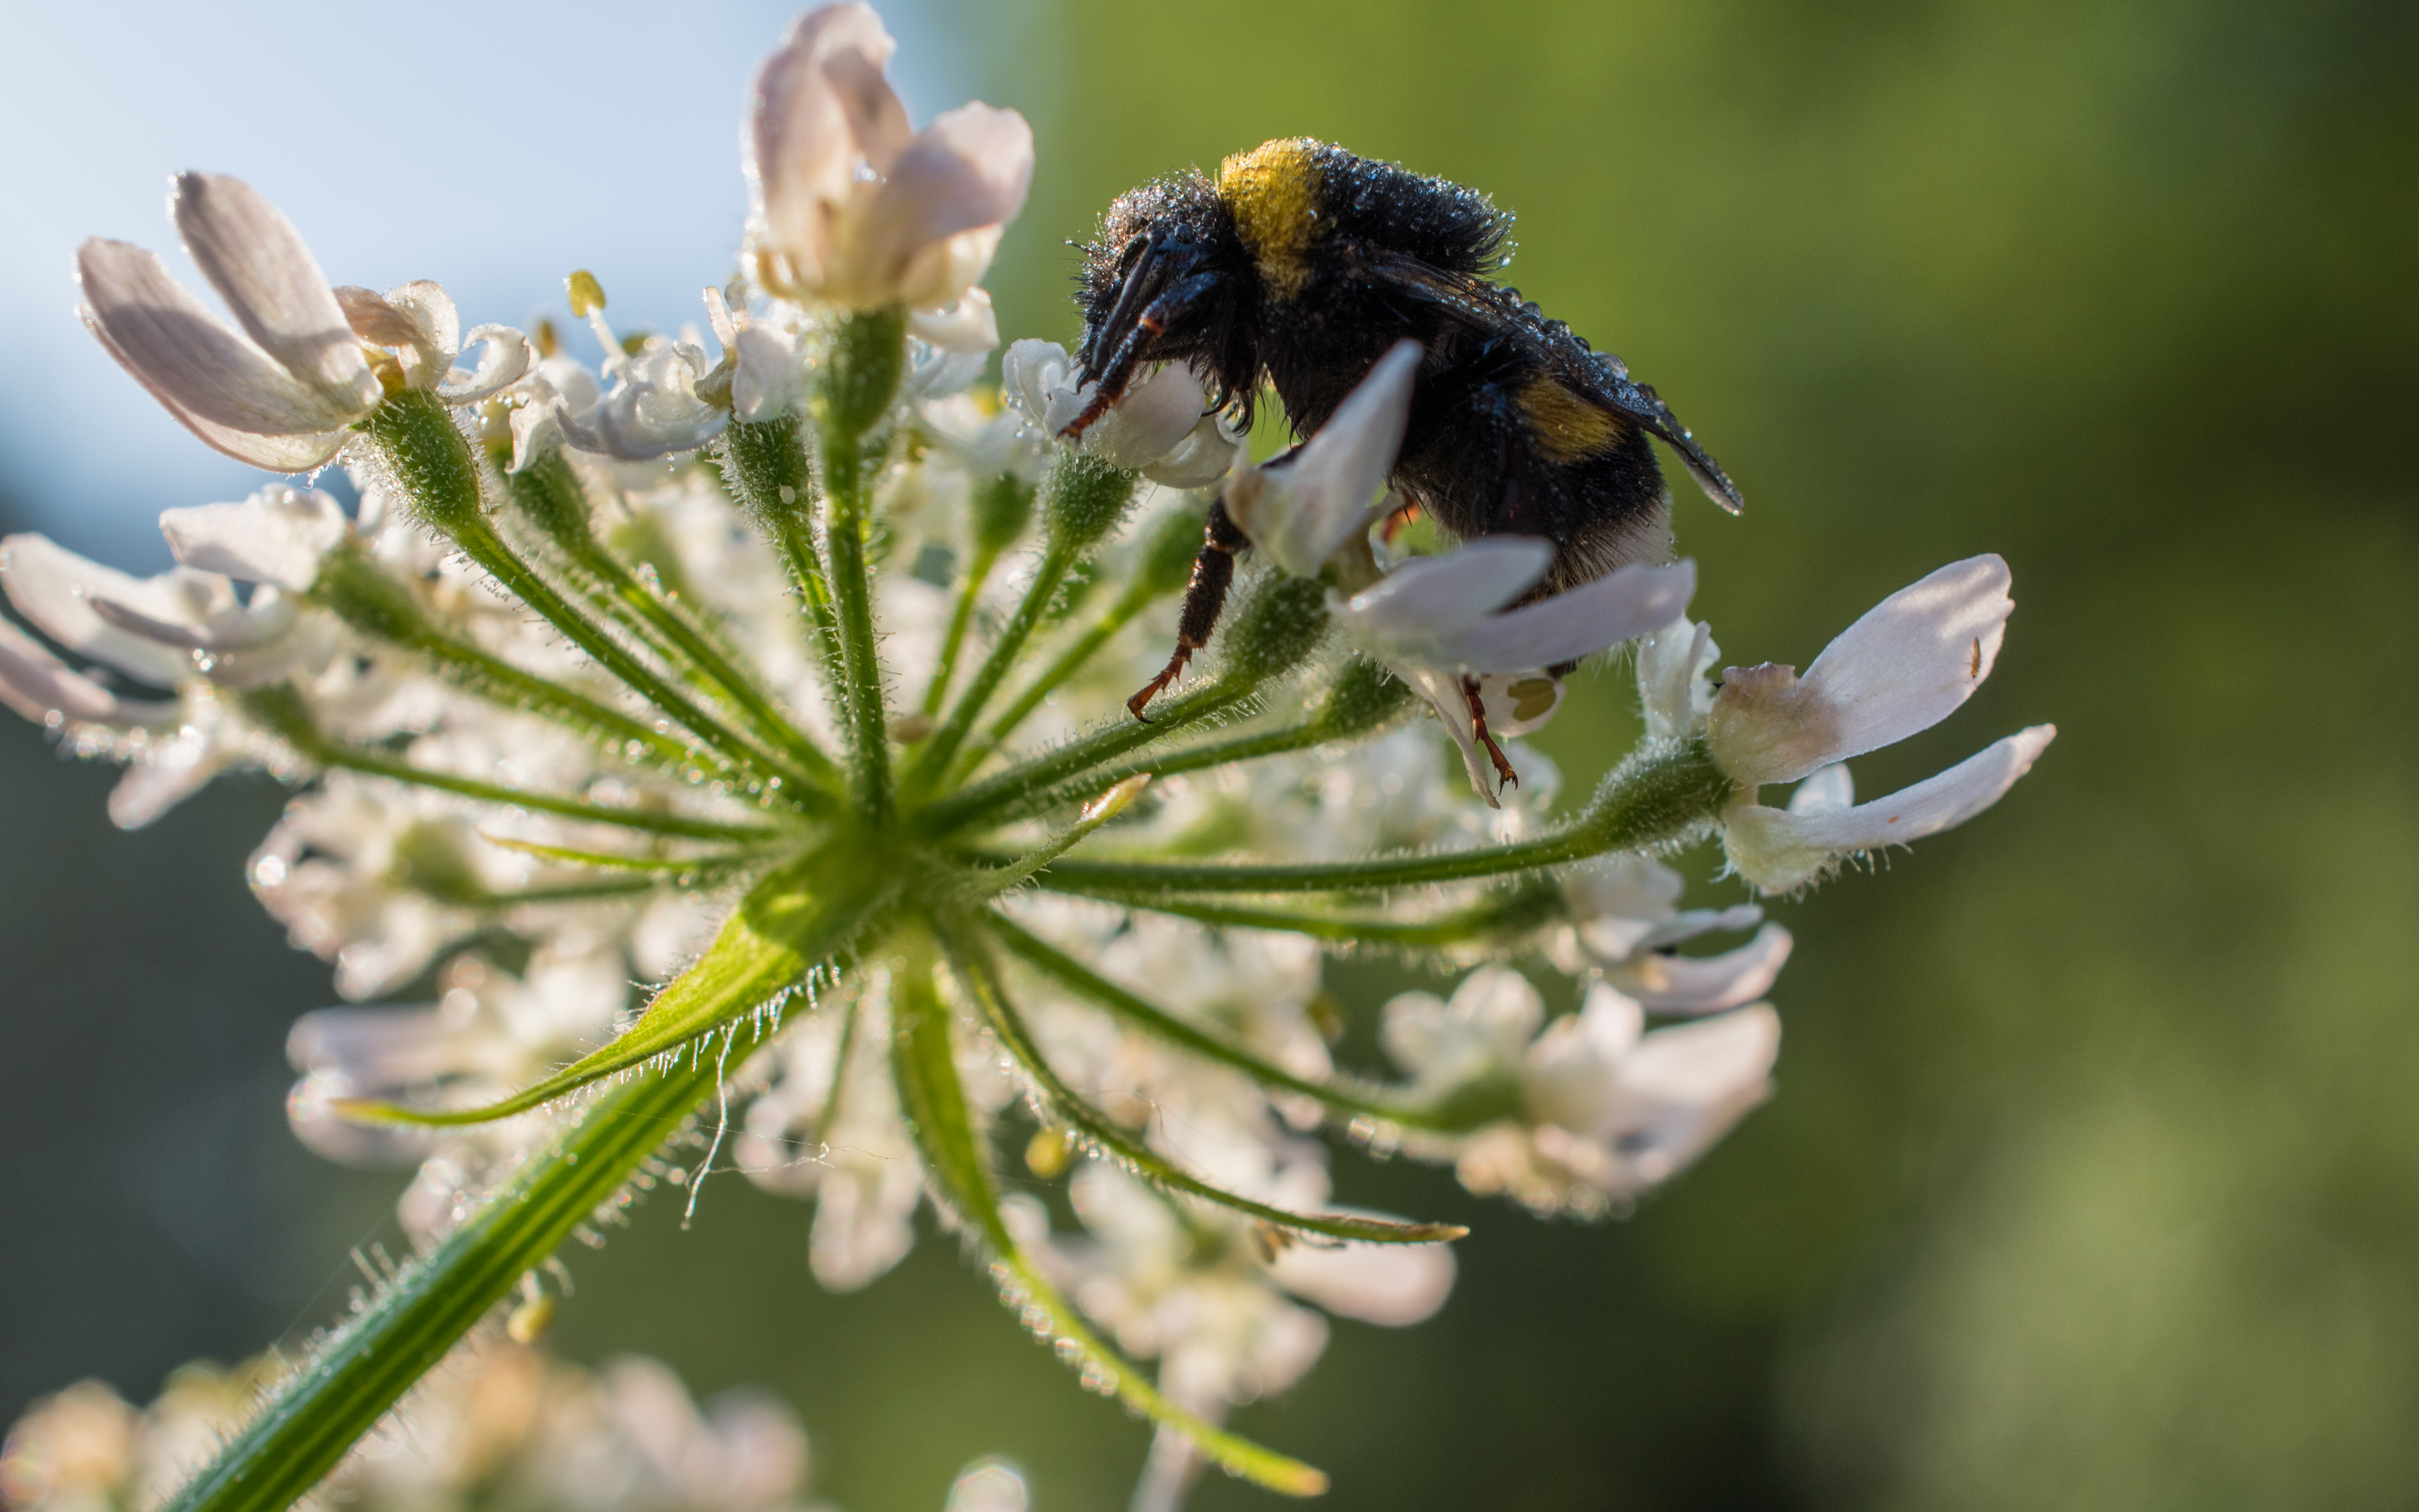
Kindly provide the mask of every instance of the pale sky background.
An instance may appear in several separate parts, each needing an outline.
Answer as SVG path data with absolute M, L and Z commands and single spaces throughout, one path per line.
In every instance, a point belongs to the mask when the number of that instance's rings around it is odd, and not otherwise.
M 155 529 L 161 508 L 242 498 L 263 476 L 195 441 L 117 368 L 76 320 L 71 253 L 86 236 L 111 236 L 154 248 L 176 274 L 216 302 L 179 248 L 163 212 L 167 177 L 189 167 L 237 174 L 295 221 L 332 283 L 384 287 L 420 277 L 443 283 L 469 324 L 519 324 L 561 304 L 563 274 L 588 266 L 606 285 L 616 325 L 668 330 L 700 317 L 699 290 L 731 272 L 746 201 L 736 146 L 746 82 L 800 6 L 782 0 L 689 0 L 677 6 L 613 0 L 424 0 L 405 8 L 274 0 L 206 5 L 88 3 L 11 7 L 0 108 L 0 497 L 15 522 L 129 569 L 156 570 L 169 562 Z M 937 0 L 887 0 L 879 7 L 901 49 L 890 72 L 917 124 L 975 93 Z

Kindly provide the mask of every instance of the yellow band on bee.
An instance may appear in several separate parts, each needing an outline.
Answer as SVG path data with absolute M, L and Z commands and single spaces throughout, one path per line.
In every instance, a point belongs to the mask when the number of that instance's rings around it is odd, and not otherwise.
M 1317 228 L 1321 183 L 1320 144 L 1309 137 L 1272 140 L 1248 152 L 1230 156 L 1221 164 L 1218 190 L 1233 214 L 1242 240 L 1255 258 L 1263 284 L 1275 297 L 1297 298 L 1307 286 L 1312 271 L 1307 253 Z

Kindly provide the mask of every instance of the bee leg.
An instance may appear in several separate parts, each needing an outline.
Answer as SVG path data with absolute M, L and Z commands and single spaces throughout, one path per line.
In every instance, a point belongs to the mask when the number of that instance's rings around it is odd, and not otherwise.
M 1501 788 L 1517 788 L 1519 784 L 1518 776 L 1488 730 L 1477 678 L 1465 675 L 1462 681 L 1471 720 L 1473 738 L 1487 750 L 1496 771 Z
M 1059 433 L 1075 440 L 1123 397 L 1134 372 L 1144 361 L 1147 346 L 1163 332 L 1167 324 L 1223 282 L 1220 274 L 1206 271 L 1183 279 L 1159 296 L 1135 317 L 1132 328 L 1101 364 L 1099 389 L 1084 409 Z
M 1231 519 L 1222 498 L 1211 503 L 1206 518 L 1204 543 L 1194 562 L 1179 614 L 1179 644 L 1166 668 L 1128 701 L 1128 709 L 1140 721 L 1150 723 L 1144 710 L 1151 699 L 1178 679 L 1196 650 L 1206 646 L 1222 612 L 1233 577 L 1235 555 L 1249 547 L 1249 541 Z

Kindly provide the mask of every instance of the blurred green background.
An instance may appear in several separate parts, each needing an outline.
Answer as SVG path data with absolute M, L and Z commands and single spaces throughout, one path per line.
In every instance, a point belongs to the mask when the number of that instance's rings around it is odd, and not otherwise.
M 1777 995 L 1788 1025 L 1777 1096 L 1694 1173 L 1623 1224 L 1551 1227 L 1460 1195 L 1442 1172 L 1338 1157 L 1345 1199 L 1473 1223 L 1456 1297 L 1437 1322 L 1401 1334 L 1346 1323 L 1306 1383 L 1238 1422 L 1334 1473 L 1333 1507 L 2384 1508 L 2419 1504 L 2419 800 L 2413 795 L 2419 567 L 2411 439 L 2419 429 L 2419 8 L 2380 3 L 1850 3 L 1151 6 L 1064 0 L 1028 12 L 931 11 L 983 98 L 1026 111 L 1040 144 L 1034 197 L 991 279 L 1009 334 L 1071 335 L 1065 247 L 1120 189 L 1281 134 L 1314 134 L 1486 189 L 1518 216 L 1514 283 L 1658 386 L 1747 490 L 1743 520 L 1680 500 L 1681 547 L 1706 566 L 1699 602 L 1731 659 L 1797 662 L 1881 594 L 1951 558 L 1995 548 L 2013 563 L 2019 609 L 1996 677 L 1949 725 L 1858 765 L 1876 794 L 2041 719 L 2062 732 L 2037 772 L 1987 819 L 1777 911 L 1801 940 Z M 0 727 L 0 1413 L 89 1371 L 141 1397 L 190 1353 L 239 1354 L 334 1309 L 345 1245 L 375 1230 L 395 1183 L 316 1165 L 282 1133 L 283 1027 L 328 989 L 243 895 L 239 864 L 280 801 L 266 782 L 227 783 L 141 835 L 106 828 L 103 772 L 62 764 L 15 721 Z M 1145 1436 L 1025 1340 L 944 1240 L 858 1297 L 824 1297 L 805 1274 L 806 1211 L 728 1182 L 710 1188 L 690 1233 L 664 1202 L 577 1272 L 557 1342 L 583 1360 L 637 1348 L 673 1362 L 702 1390 L 759 1380 L 790 1395 L 818 1440 L 820 1490 L 856 1512 L 935 1507 L 956 1465 L 994 1449 L 1025 1465 L 1043 1512 L 1123 1505 Z M 1573 702 L 1545 743 L 1583 785 L 1625 747 L 1626 690 L 1611 679 Z M 1360 966 L 1336 976 L 1365 1013 L 1406 978 Z M 729 172 L 718 121 L 700 130 L 701 171 Z M 1197 1505 L 1271 1504 L 1221 1482 Z

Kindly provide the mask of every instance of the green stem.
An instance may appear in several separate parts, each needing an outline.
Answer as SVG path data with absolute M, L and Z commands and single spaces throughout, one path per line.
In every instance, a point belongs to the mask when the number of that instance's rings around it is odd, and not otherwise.
M 1157 778 L 1210 768 L 1310 748 L 1336 738 L 1336 732 L 1321 718 L 1255 734 L 1244 734 L 1082 774 L 1081 781 L 1027 789 L 1024 794 L 994 803 L 983 817 L 987 823 L 1002 823 L 1085 799 L 1104 785 L 1141 774 Z M 1155 718 L 1162 725 L 1179 715 L 1185 705 L 1179 702 Z
M 1324 1473 L 1216 1427 L 1164 1398 L 1137 1369 L 1101 1340 L 1017 1244 L 1000 1211 L 994 1181 L 957 1071 L 950 1012 L 933 986 L 932 941 L 919 926 L 901 930 L 901 961 L 893 977 L 894 1071 L 901 1102 L 939 1188 L 954 1210 L 996 1257 L 996 1274 L 1033 1332 L 1053 1341 L 1063 1357 L 1083 1368 L 1086 1384 L 1114 1394 L 1132 1412 L 1191 1439 L 1207 1457 L 1232 1472 L 1287 1495 L 1317 1495 L 1328 1487 Z
M 1013 807 L 1081 776 L 1087 778 L 1086 797 L 1097 793 L 1102 784 L 1089 780 L 1095 767 L 1208 717 L 1225 711 L 1249 699 L 1258 687 L 1256 679 L 1227 677 L 1207 685 L 1162 707 L 1149 723 L 1125 718 L 1035 759 L 1009 768 L 920 810 L 915 817 L 917 829 L 928 835 L 944 835 L 979 822 L 994 822 Z M 1134 769 L 1120 769 L 1119 778 L 1131 775 Z
M 1560 892 L 1549 886 L 1537 892 L 1525 889 L 1431 918 L 1401 919 L 1224 904 L 1152 892 L 1131 892 L 1063 877 L 1054 879 L 1054 889 L 1217 925 L 1287 932 L 1349 945 L 1382 945 L 1410 949 L 1437 949 L 1515 933 L 1558 917 Z
M 1129 897 L 1157 892 L 1361 892 L 1477 879 L 1560 865 L 1615 851 L 1644 851 L 1677 845 L 1712 825 L 1733 789 L 1700 742 L 1659 742 L 1638 750 L 1608 778 L 1586 811 L 1574 821 L 1529 841 L 1456 851 L 1389 856 L 1341 863 L 1255 864 L 1059 860 L 1039 876 L 1042 887 L 1074 885 L 1093 892 L 1113 888 Z M 994 856 L 994 864 L 1012 864 L 1011 857 Z
M 510 494 L 522 515 L 561 553 L 558 567 L 571 575 L 592 603 L 680 674 L 682 682 L 739 709 L 759 735 L 824 779 L 837 779 L 837 768 L 763 691 L 763 683 L 725 642 L 677 609 L 677 591 L 654 592 L 594 533 L 592 505 L 584 487 L 561 447 L 543 454 L 509 478 Z
M 604 579 L 617 600 L 667 639 L 724 698 L 741 710 L 760 733 L 818 779 L 829 780 L 840 777 L 839 766 L 762 691 L 762 679 L 736 666 L 710 638 L 654 594 L 600 547 L 583 563 Z
M 1299 1093 L 1345 1113 L 1366 1115 L 1403 1126 L 1460 1134 L 1477 1126 L 1442 1110 L 1426 1106 L 1375 1087 L 1341 1079 L 1315 1080 L 1298 1076 L 1171 1014 L 1107 979 L 994 912 L 986 921 L 986 928 L 1004 948 L 1081 996 L 1181 1049 L 1238 1070 L 1262 1085 Z
M 1273 1226 L 1344 1240 L 1380 1242 L 1435 1242 L 1462 1238 L 1468 1231 L 1462 1226 L 1334 1214 L 1301 1213 L 1262 1203 L 1202 1180 L 1128 1134 L 1072 1090 L 1057 1075 L 1009 1003 L 980 942 L 946 933 L 944 942 L 963 981 L 995 1034 L 1036 1084 L 1052 1111 L 1071 1130 L 1163 1188 L 1204 1200 Z
M 445 635 L 430 623 L 408 590 L 362 554 L 349 550 L 330 554 L 311 593 L 354 629 L 422 657 L 445 678 L 501 706 L 531 712 L 545 710 L 565 718 L 620 748 L 624 759 L 633 759 L 633 748 L 653 753 L 655 764 L 682 773 L 708 764 L 732 771 L 713 751 L 700 749 L 622 713 Z
M 369 437 L 420 515 L 441 531 L 509 592 L 618 679 L 716 748 L 767 772 L 804 781 L 802 776 L 717 720 L 627 651 L 561 594 L 509 546 L 485 513 L 477 471 L 469 446 L 435 396 L 408 390 L 389 398 L 364 422 Z
M 291 688 L 283 686 L 245 695 L 245 710 L 316 764 L 355 771 L 498 804 L 669 836 L 702 840 L 763 841 L 778 838 L 783 832 L 772 826 L 724 823 L 602 805 L 585 800 L 509 788 L 499 784 L 419 768 L 379 752 L 330 740 L 318 732 Z
M 922 700 L 922 712 L 929 717 L 938 717 L 960 655 L 974 616 L 981 588 L 996 563 L 996 553 L 978 553 L 968 567 L 932 672 Z
M 1085 665 L 1129 622 L 1151 602 L 1153 595 L 1131 591 L 1119 598 L 1103 616 L 1072 643 L 995 719 L 980 739 L 968 746 L 954 776 L 964 777 L 974 771 L 988 755 L 1002 747 L 1008 738 L 1049 696 Z
M 532 1269 L 543 1264 L 575 1228 L 612 1199 L 629 1175 L 716 1088 L 724 1069 L 716 1057 L 701 1053 L 665 1071 L 610 1089 L 531 1159 L 431 1254 L 413 1262 L 318 1350 L 177 1495 L 168 1512 L 285 1512 L 312 1489 L 370 1428 Z
M 1062 535 L 1052 535 L 1033 580 L 967 687 L 940 728 L 932 734 L 907 775 L 906 785 L 911 794 L 919 797 L 937 787 L 985 705 L 1008 673 L 1024 646 L 1041 621 L 1050 600 L 1081 556 L 1081 550 Z
M 826 683 L 836 702 L 847 680 L 826 570 L 814 540 L 812 523 L 818 492 L 808 458 L 802 424 L 794 413 L 757 422 L 736 422 L 726 432 L 721 454 L 728 463 L 723 477 L 739 502 L 779 544 L 822 658 Z

